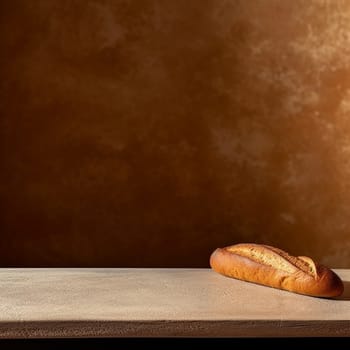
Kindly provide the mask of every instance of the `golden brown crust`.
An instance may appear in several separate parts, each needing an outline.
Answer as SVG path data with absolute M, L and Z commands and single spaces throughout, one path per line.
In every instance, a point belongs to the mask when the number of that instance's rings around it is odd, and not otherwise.
M 252 244 L 239 244 L 223 248 L 219 248 L 214 251 L 210 258 L 210 266 L 217 272 L 226 276 L 275 288 L 282 289 L 301 294 L 320 297 L 334 297 L 342 294 L 344 287 L 342 281 L 333 271 L 326 267 L 318 264 L 308 257 L 295 257 L 290 255 L 284 251 L 277 248 L 264 245 Z

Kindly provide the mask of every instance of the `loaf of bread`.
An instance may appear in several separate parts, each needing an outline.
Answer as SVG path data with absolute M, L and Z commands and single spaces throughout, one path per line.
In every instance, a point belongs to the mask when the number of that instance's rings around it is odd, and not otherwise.
M 303 256 L 296 257 L 292 256 L 280 249 L 271 246 L 247 243 L 245 244 L 239 244 L 217 249 L 213 252 L 210 258 L 210 264 L 213 270 L 223 275 L 242 280 L 306 295 L 320 297 L 333 297 L 341 295 L 344 289 L 341 279 L 330 269 L 322 265 L 315 263 L 311 258 Z

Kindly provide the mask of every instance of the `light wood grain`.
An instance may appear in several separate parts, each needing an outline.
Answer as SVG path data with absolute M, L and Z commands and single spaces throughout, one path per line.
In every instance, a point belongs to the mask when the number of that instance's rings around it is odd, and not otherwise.
M 0 269 L 0 338 L 85 337 L 119 337 L 208 336 L 212 337 L 243 336 L 350 336 L 350 270 L 336 270 L 345 283 L 345 294 L 337 300 L 308 297 L 223 277 L 208 269 L 110 269 Z

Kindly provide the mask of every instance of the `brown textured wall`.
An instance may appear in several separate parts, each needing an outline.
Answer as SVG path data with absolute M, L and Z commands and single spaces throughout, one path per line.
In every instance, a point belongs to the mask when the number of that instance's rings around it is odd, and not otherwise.
M 0 1 L 0 265 L 55 266 L 71 265 L 100 266 L 207 266 L 209 253 L 216 247 L 241 241 L 265 242 L 286 249 L 295 254 L 308 254 L 332 266 L 350 267 L 350 0 L 305 0 L 289 1 L 267 0 L 128 0 L 106 1 L 100 0 Z

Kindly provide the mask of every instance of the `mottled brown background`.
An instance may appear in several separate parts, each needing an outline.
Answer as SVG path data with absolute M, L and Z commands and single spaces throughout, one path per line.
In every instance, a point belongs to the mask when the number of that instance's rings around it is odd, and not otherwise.
M 208 266 L 208 256 L 215 247 L 242 241 L 264 242 L 284 248 L 294 254 L 310 255 L 333 267 L 350 267 L 350 0 L 227 0 L 60 0 L 15 1 L 3 0 L 0 6 L 0 266 Z

